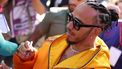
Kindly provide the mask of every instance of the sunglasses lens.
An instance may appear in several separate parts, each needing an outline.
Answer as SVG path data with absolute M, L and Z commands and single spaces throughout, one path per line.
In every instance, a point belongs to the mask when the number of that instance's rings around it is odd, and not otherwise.
M 74 18 L 73 24 L 75 29 L 78 30 L 80 29 L 81 25 L 81 23 L 75 19 Z
M 78 21 L 78 20 L 75 19 L 71 13 L 69 13 L 68 16 L 68 22 L 72 21 L 73 23 L 73 27 L 77 30 L 81 29 L 80 28 L 80 25 Z
M 68 15 L 68 22 L 72 21 L 73 25 L 73 28 L 77 30 L 77 31 L 82 27 L 95 27 L 100 28 L 102 27 L 95 25 L 97 26 L 93 25 L 85 25 L 85 23 L 84 23 L 78 19 L 79 18 L 73 17 L 73 16 L 70 12 Z

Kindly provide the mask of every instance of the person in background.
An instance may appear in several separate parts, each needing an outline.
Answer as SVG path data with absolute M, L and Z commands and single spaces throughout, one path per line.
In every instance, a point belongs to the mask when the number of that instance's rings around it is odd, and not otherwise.
M 44 42 L 43 46 L 38 49 L 40 50 L 35 50 L 32 45 L 32 42 L 27 41 L 22 43 L 18 49 L 18 53 L 14 54 L 13 62 L 14 60 L 14 69 L 20 69 L 24 68 L 29 69 L 62 69 L 60 68 L 67 69 L 110 69 L 109 58 L 109 50 L 105 43 L 98 37 L 97 36 L 103 31 L 104 31 L 111 26 L 111 16 L 112 12 L 111 12 L 106 8 L 102 5 L 98 3 L 94 2 L 84 2 L 77 6 L 75 10 L 73 12 L 69 13 L 68 12 L 68 17 L 67 30 L 66 34 L 61 35 L 52 37 L 53 38 L 55 38 L 52 40 L 48 39 Z
M 110 50 L 110 54 L 111 52 L 110 57 L 110 61 L 112 69 L 118 69 L 122 68 L 121 63 L 122 65 L 122 52 L 121 54 L 122 50 L 122 41 L 121 43 L 122 37 L 121 39 L 122 34 L 121 36 L 122 31 L 121 30 L 122 26 L 121 15 L 122 17 L 121 13 L 122 9 L 121 8 L 122 5 L 120 4 L 122 3 L 121 0 L 115 0 L 111 2 L 110 3 L 108 6 L 108 9 L 111 9 L 111 11 L 115 12 L 111 15 L 115 14 L 116 16 L 112 18 L 113 20 L 112 27 L 103 32 L 99 35 L 100 38 L 104 40 L 104 41 L 108 46 Z M 111 4 L 112 2 L 114 4 Z
M 40 1 L 41 0 L 32 0 L 32 5 L 35 11 L 36 12 L 41 15 L 46 12 L 46 8 L 45 7 Z M 44 0 L 42 0 L 42 1 L 43 1 Z
M 2 32 L 0 32 L 0 55 L 5 56 L 10 56 L 14 53 L 15 53 L 18 47 L 19 46 L 15 43 L 13 43 L 7 40 L 5 40 L 2 34 Z
M 122 19 L 122 0 L 118 0 L 116 3 L 116 4 L 120 9 L 119 19 Z
M 111 10 L 112 11 L 114 15 L 117 15 L 111 19 L 113 19 L 112 23 L 113 21 L 111 28 L 107 29 L 107 30 L 102 32 L 99 36 L 99 37 L 103 39 L 109 48 L 112 46 L 118 46 L 119 44 L 119 26 L 118 21 L 119 17 L 118 13 L 119 15 L 119 8 L 115 5 L 110 5 L 109 7 L 109 4 L 107 8 Z M 112 41 L 111 42 L 111 40 L 112 40 Z
M 120 31 L 119 29 L 120 33 L 118 34 L 120 34 L 119 38 L 119 42 L 120 44 L 117 49 L 120 49 L 118 50 L 122 52 L 122 5 L 122 0 L 117 0 L 119 1 L 115 4 L 120 8 L 120 13 L 118 23 L 119 21 L 119 25 Z M 113 68 L 114 69 L 118 69 L 122 68 L 121 63 L 122 65 L 122 53 L 121 54 L 116 64 Z
M 6 62 L 7 60 L 4 59 L 6 57 L 12 56 L 17 50 L 18 46 L 17 44 L 4 39 L 4 38 L 2 34 L 2 33 L 0 29 L 0 59 L 1 63 L 0 64 L 0 68 L 6 69 L 7 67 L 9 69 L 9 63 L 12 63 L 10 62 L 8 63 Z M 3 58 L 4 60 L 5 60 L 4 62 L 5 64 L 2 63 Z M 1 26 L 1 22 L 0 24 Z M 8 57 L 7 59 L 9 59 Z M 10 67 L 11 67 L 11 66 L 10 65 Z
M 8 33 L 4 33 L 3 35 L 5 39 L 15 43 L 19 45 L 20 42 L 23 41 L 29 36 L 30 32 L 32 32 L 32 29 L 34 29 L 34 24 L 35 26 L 34 20 L 35 22 L 35 17 L 36 13 L 40 12 L 39 13 L 40 15 L 45 12 L 45 8 L 44 7 L 41 3 L 40 0 L 4 0 L 4 3 L 2 4 L 3 10 L 3 15 L 4 13 L 6 20 L 7 18 L 7 22 L 10 28 L 10 32 Z M 5 56 L 1 55 L 0 61 L 4 60 L 5 63 L 10 67 L 12 67 L 12 55 L 8 56 Z M 42 6 L 40 7 L 37 6 Z
M 3 11 L 4 9 L 3 8 L 7 1 L 8 0 L 0 0 L 0 61 L 3 61 L 2 60 L 2 58 L 10 56 L 12 56 L 16 51 L 18 47 L 19 46 L 15 43 L 9 41 L 5 39 L 4 38 L 3 33 L 7 33 L 9 30 L 6 20 L 5 15 L 4 17 Z M 0 69 L 9 69 L 9 68 L 8 65 L 9 67 L 8 62 L 7 64 L 5 60 L 3 64 L 2 62 L 0 64 Z M 3 56 L 4 56 L 5 57 L 3 57 Z M 8 59 L 9 59 L 9 58 L 8 57 Z M 9 61 L 9 63 L 10 63 L 10 62 Z

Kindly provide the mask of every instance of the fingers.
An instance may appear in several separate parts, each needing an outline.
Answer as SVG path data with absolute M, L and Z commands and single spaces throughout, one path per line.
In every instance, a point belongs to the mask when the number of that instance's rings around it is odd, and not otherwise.
M 1 69 L 10 69 L 5 63 L 1 63 L 0 68 Z
M 29 48 L 29 46 L 30 42 L 28 41 L 26 41 L 25 44 L 25 48 Z
M 23 59 L 26 59 L 34 55 L 34 49 L 32 45 L 33 42 L 31 41 L 32 42 L 27 41 L 26 42 L 22 42 L 19 47 L 18 50 L 18 52 L 17 52 L 19 56 Z
M 24 42 L 22 42 L 20 46 L 19 44 L 18 51 L 19 53 L 24 54 L 24 53 L 26 50 L 26 48 L 24 46 Z
M 0 69 L 2 69 L 2 65 L 0 63 Z

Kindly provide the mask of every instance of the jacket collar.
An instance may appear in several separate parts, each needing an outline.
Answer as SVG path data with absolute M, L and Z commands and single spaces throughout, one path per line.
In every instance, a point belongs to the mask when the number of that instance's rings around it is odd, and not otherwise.
M 92 61 L 92 60 L 97 54 L 101 49 L 100 47 L 99 47 L 95 49 L 95 48 L 88 50 L 82 52 L 71 57 L 66 59 L 59 63 L 58 62 L 63 52 L 68 45 L 66 41 L 66 37 L 68 36 L 64 35 L 62 36 L 57 39 L 51 44 L 50 52 L 49 56 L 50 54 L 49 60 L 50 58 L 49 65 L 50 63 L 50 68 L 53 68 L 51 67 L 56 68 L 81 68 L 85 66 L 91 61 Z

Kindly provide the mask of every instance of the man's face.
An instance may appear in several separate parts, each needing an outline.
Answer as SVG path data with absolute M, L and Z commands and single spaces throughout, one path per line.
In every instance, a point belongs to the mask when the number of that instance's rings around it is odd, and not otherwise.
M 87 1 L 85 0 L 69 0 L 69 2 L 68 6 L 70 11 L 72 12 L 76 7 L 78 5 L 81 3 Z
M 7 0 L 0 0 L 0 5 L 3 6 L 9 1 Z
M 91 31 L 95 28 L 97 27 L 80 27 L 79 30 L 77 25 L 79 25 L 72 22 L 79 22 L 82 26 L 83 24 L 86 25 L 94 25 L 94 24 L 96 20 L 94 19 L 97 14 L 96 10 L 95 10 L 89 6 L 88 5 L 84 5 L 84 3 L 81 7 L 81 5 L 76 8 L 72 13 L 72 18 L 75 18 L 71 20 L 70 19 L 71 18 L 68 18 L 69 20 L 67 26 L 67 36 L 68 34 L 67 40 L 68 42 L 73 43 L 83 42 L 91 33 Z
M 118 17 L 122 18 L 122 2 L 120 2 L 119 1 L 118 6 L 120 9 L 120 16 Z

